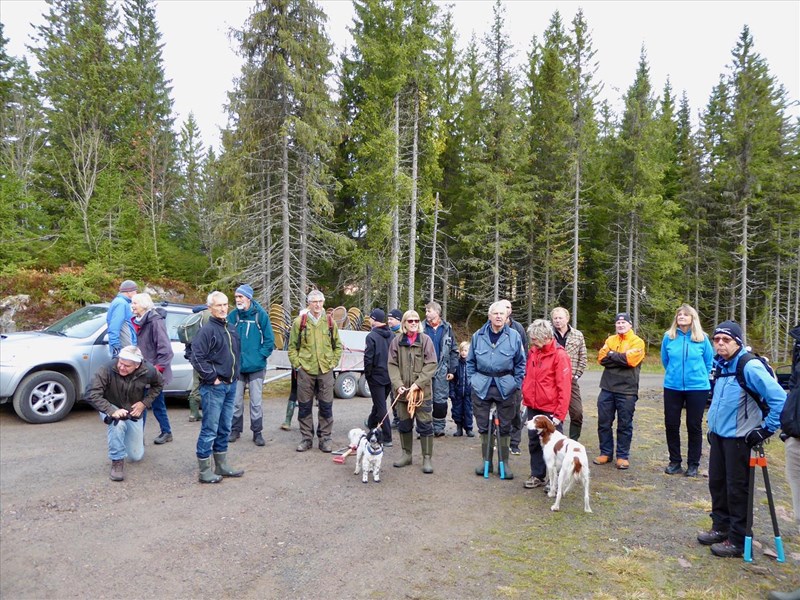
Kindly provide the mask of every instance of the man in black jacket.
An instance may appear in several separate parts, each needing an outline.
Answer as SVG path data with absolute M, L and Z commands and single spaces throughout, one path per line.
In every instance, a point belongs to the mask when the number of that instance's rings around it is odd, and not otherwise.
M 388 372 L 388 354 L 389 344 L 394 336 L 386 324 L 387 319 L 383 309 L 375 308 L 370 315 L 372 329 L 366 339 L 366 345 L 364 359 L 364 373 L 368 383 L 373 404 L 371 412 L 367 420 L 368 429 L 375 428 L 380 421 L 385 446 L 392 447 L 391 422 L 385 418 L 387 411 L 386 401 L 391 391 L 391 383 Z
M 110 477 L 112 481 L 122 481 L 124 477 L 124 462 L 126 457 L 135 462 L 141 460 L 144 454 L 142 414 L 163 391 L 163 377 L 155 367 L 144 360 L 141 352 L 136 346 L 127 346 L 121 349 L 116 359 L 101 367 L 93 377 L 86 394 L 86 401 L 99 411 L 107 426 L 108 454 L 112 463 Z
M 202 404 L 202 424 L 196 449 L 200 472 L 199 479 L 201 483 L 217 483 L 224 477 L 240 477 L 245 472 L 228 466 L 227 461 L 228 441 L 231 429 L 236 392 L 236 382 L 239 376 L 240 342 L 237 332 L 227 321 L 228 299 L 226 295 L 215 290 L 206 298 L 211 315 L 207 324 L 200 329 L 192 342 L 191 363 L 199 375 Z M 211 469 L 211 459 L 212 449 L 216 468 Z

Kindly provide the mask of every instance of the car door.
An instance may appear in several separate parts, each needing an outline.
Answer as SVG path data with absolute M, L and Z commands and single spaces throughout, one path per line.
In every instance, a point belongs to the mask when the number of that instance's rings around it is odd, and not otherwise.
M 193 370 L 191 365 L 184 356 L 185 350 L 184 344 L 180 342 L 178 335 L 178 325 L 191 313 L 182 311 L 180 312 L 167 308 L 166 313 L 166 327 L 174 355 L 171 364 L 173 379 L 167 386 L 165 390 L 166 393 L 177 395 L 188 395 L 192 388 Z

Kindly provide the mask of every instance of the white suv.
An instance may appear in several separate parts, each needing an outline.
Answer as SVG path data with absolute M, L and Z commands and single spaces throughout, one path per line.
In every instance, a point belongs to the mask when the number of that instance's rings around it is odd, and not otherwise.
M 61 420 L 70 412 L 76 400 L 81 398 L 94 373 L 100 366 L 109 362 L 106 317 L 109 303 L 87 305 L 41 331 L 12 333 L 0 335 L 0 404 L 12 401 L 14 409 L 20 418 L 31 423 L 49 423 Z M 166 312 L 166 325 L 174 354 L 172 363 L 173 381 L 164 389 L 167 396 L 187 396 L 192 387 L 192 367 L 184 357 L 184 346 L 178 339 L 177 326 L 191 311 L 190 305 L 158 303 Z

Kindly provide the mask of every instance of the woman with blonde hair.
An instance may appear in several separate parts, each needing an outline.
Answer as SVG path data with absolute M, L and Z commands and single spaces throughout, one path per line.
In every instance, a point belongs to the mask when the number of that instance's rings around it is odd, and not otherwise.
M 666 372 L 664 379 L 664 408 L 665 430 L 669 454 L 669 463 L 664 472 L 668 474 L 683 474 L 680 435 L 681 411 L 686 407 L 686 424 L 688 439 L 687 468 L 684 475 L 697 478 L 702 446 L 702 421 L 710 387 L 710 375 L 712 367 L 713 351 L 707 335 L 703 332 L 697 311 L 688 304 L 682 304 L 677 311 L 671 326 L 665 333 L 661 347 L 661 360 Z

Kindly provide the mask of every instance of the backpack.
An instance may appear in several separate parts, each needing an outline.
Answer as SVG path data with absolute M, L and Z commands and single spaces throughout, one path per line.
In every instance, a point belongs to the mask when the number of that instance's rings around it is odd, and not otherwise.
M 300 318 L 300 326 L 296 344 L 296 348 L 299 352 L 301 344 L 301 336 L 306 335 L 308 316 L 308 312 L 304 312 Z M 336 336 L 334 336 L 333 321 L 331 314 L 327 314 L 327 319 L 331 346 L 332 350 L 336 350 Z
M 203 311 L 199 311 L 199 312 L 188 315 L 177 327 L 178 339 L 185 345 L 189 346 L 203 324 Z
M 761 410 L 763 417 L 766 418 L 770 411 L 769 406 L 759 394 L 748 386 L 744 375 L 744 369 L 747 363 L 753 360 L 757 360 L 761 362 L 767 372 L 772 378 L 777 380 L 776 374 L 770 365 L 768 359 L 754 352 L 744 351 L 739 357 L 735 373 L 722 374 L 720 365 L 718 360 L 714 373 L 714 381 L 722 377 L 727 377 L 734 376 L 738 384 L 746 393 L 750 397 L 755 401 Z
M 792 378 L 789 383 L 794 382 L 794 386 L 791 387 L 780 416 L 781 428 L 784 436 L 800 438 L 800 376 L 800 364 L 800 340 L 795 342 L 793 360 L 793 367 Z

